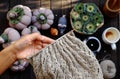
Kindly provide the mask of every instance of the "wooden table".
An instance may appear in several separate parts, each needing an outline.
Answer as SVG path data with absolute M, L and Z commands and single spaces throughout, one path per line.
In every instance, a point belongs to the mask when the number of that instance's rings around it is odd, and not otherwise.
M 106 1 L 107 0 L 3 0 L 5 1 L 1 0 L 0 1 L 0 19 L 1 17 L 0 22 L 0 34 L 2 34 L 4 30 L 8 27 L 9 27 L 8 22 L 6 18 L 6 14 L 8 10 L 9 10 L 14 6 L 20 4 L 24 5 L 29 6 L 32 10 L 39 7 L 44 7 L 52 9 L 53 12 L 55 16 L 54 22 L 52 26 L 53 27 L 57 28 L 58 21 L 59 17 L 60 17 L 64 14 L 66 15 L 67 19 L 67 28 L 65 32 L 65 33 L 71 30 L 71 29 L 69 14 L 74 5 L 79 2 L 91 2 L 95 3 L 99 7 L 102 12 L 103 13 L 105 22 L 102 28 L 100 28 L 97 32 L 92 35 L 83 35 L 75 33 L 77 37 L 81 39 L 82 40 L 90 36 L 95 36 L 99 38 L 102 44 L 102 48 L 100 52 L 96 56 L 98 60 L 100 60 L 104 58 L 104 56 L 109 55 L 111 55 L 111 57 L 110 59 L 116 64 L 117 70 L 117 74 L 115 78 L 113 79 L 119 79 L 120 77 L 120 67 L 119 69 L 120 65 L 120 52 L 119 54 L 120 50 L 119 48 L 120 46 L 120 42 L 117 43 L 117 45 L 118 49 L 116 51 L 112 51 L 110 45 L 105 44 L 102 40 L 101 37 L 103 31 L 107 28 L 111 26 L 118 28 L 120 31 L 120 13 L 117 17 L 113 18 L 110 18 L 105 15 L 102 9 L 103 9 L 103 6 Z M 4 73 L 0 76 L 0 79 L 35 79 L 35 76 L 31 65 L 30 65 L 25 69 L 27 70 L 20 72 L 22 71 L 18 72 L 13 72 L 9 69 Z M 56 37 L 51 36 L 50 34 L 50 30 L 45 30 L 47 31 L 41 31 L 41 33 L 45 35 L 54 39 L 56 39 L 60 37 L 60 35 Z M 1 45 L 0 47 L 1 51 L 3 49 Z

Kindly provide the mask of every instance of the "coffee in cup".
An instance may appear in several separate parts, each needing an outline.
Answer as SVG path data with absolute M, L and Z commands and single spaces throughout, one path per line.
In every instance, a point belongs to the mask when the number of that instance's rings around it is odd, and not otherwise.
M 116 44 L 115 43 L 119 41 L 120 37 L 120 33 L 118 29 L 114 27 L 110 27 L 108 28 L 103 32 L 102 37 L 103 41 L 107 44 L 110 44 L 113 50 L 116 50 Z
M 101 44 L 98 38 L 96 37 L 90 36 L 92 37 L 89 37 L 83 41 L 89 48 L 89 50 L 90 48 L 92 52 L 93 50 L 93 52 L 96 56 L 96 53 L 100 51 L 101 47 Z

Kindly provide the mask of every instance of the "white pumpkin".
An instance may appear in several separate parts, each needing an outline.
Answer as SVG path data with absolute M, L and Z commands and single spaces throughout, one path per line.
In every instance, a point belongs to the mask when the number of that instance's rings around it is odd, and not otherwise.
M 15 43 L 13 42 L 20 39 L 20 35 L 18 31 L 13 28 L 6 28 L 5 30 L 0 37 L 0 43 L 2 44 L 3 48 L 5 48 L 11 44 L 11 43 Z M 16 71 L 20 71 L 18 70 L 22 71 L 23 70 L 28 66 L 29 62 L 26 60 L 18 60 L 14 63 L 13 64 L 10 68 L 11 70 Z M 8 51 L 8 53 L 9 53 L 9 52 Z
M 38 29 L 36 28 L 38 27 L 32 26 L 27 27 L 29 28 L 24 28 L 21 33 L 22 36 L 26 35 L 37 32 L 38 33 L 40 33 Z
M 26 6 L 21 5 L 18 5 L 14 6 L 10 11 L 9 10 L 7 14 L 7 18 L 9 22 L 9 26 L 10 26 L 19 30 L 21 30 L 27 27 L 31 22 L 32 13 L 30 8 Z
M 50 27 L 53 23 L 54 17 L 52 10 L 45 8 L 38 8 L 40 9 L 36 9 L 33 11 L 32 22 L 38 29 L 46 30 L 50 28 Z

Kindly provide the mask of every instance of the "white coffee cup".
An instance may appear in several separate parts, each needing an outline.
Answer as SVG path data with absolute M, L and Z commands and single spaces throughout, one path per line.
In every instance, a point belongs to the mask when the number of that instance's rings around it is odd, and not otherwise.
M 108 28 L 103 31 L 102 38 L 105 43 L 111 45 L 112 50 L 116 50 L 117 49 L 116 44 L 119 40 L 120 38 L 120 33 L 118 29 L 114 27 L 110 27 Z
M 96 56 L 96 52 L 97 54 L 101 49 L 101 42 L 100 41 L 97 37 L 91 36 L 89 37 L 83 41 L 91 50 Z

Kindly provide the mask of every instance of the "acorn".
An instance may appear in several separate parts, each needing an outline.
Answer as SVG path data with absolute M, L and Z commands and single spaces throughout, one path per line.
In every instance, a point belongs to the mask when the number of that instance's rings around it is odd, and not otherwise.
M 52 34 L 50 35 L 57 36 L 58 34 L 58 30 L 55 28 L 51 28 L 50 33 Z

